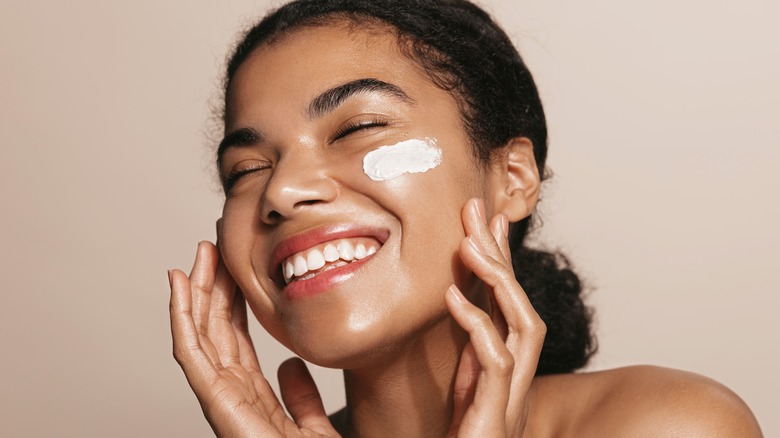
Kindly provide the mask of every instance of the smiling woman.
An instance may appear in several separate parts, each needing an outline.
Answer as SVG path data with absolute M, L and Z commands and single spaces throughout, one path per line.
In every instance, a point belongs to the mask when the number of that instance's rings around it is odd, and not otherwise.
M 585 365 L 594 350 L 589 311 L 582 301 L 580 283 L 563 258 L 524 245 L 545 173 L 547 135 L 543 110 L 533 79 L 506 35 L 476 5 L 460 0 L 302 1 L 284 5 L 246 33 L 228 63 L 225 90 L 224 135 L 216 158 L 226 197 L 216 245 L 201 243 L 191 275 L 171 270 L 171 313 L 175 354 L 216 433 L 221 436 L 637 436 L 690 435 L 761 436 L 754 419 L 739 398 L 719 384 L 694 375 L 654 368 L 631 368 L 588 374 L 570 374 Z M 347 407 L 327 418 L 313 382 L 300 358 L 287 361 L 279 370 L 281 393 L 289 418 L 262 373 L 247 330 L 246 303 L 267 332 L 299 356 L 318 365 L 344 369 Z

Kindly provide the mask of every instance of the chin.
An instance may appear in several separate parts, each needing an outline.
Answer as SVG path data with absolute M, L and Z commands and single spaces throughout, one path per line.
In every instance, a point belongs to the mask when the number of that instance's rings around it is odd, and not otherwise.
M 428 328 L 447 318 L 446 308 L 442 307 L 430 315 L 414 314 L 410 312 L 392 312 L 379 318 L 375 314 L 362 321 L 356 316 L 361 312 L 352 312 L 345 318 L 330 318 L 326 316 L 315 321 L 309 320 L 304 327 L 291 327 L 287 332 L 289 336 L 284 340 L 278 339 L 291 350 L 305 360 L 321 367 L 344 369 L 355 369 L 378 366 L 392 361 L 411 348 Z M 335 325 L 333 321 L 342 321 Z
M 387 356 L 398 348 L 397 341 L 387 336 L 382 330 L 368 330 L 360 332 L 355 332 L 348 330 L 332 330 L 321 332 L 314 336 L 299 336 L 293 337 L 287 347 L 305 360 L 319 366 L 328 368 L 351 369 L 367 367 L 386 360 Z
M 271 335 L 293 352 L 308 362 L 327 368 L 352 369 L 381 365 L 396 360 L 399 356 L 411 351 L 418 341 L 432 327 L 440 324 L 449 315 L 444 299 L 444 292 L 460 272 L 451 270 L 450 260 L 445 258 L 436 266 L 428 265 L 429 271 L 444 274 L 424 276 L 396 263 L 399 258 L 385 245 L 374 257 L 362 259 L 368 261 L 342 278 L 330 278 L 332 285 L 326 281 L 308 289 L 317 293 L 288 294 L 290 287 L 283 289 L 272 308 L 250 298 L 250 305 L 257 318 Z M 329 272 L 339 273 L 337 268 L 316 276 L 314 280 L 323 277 L 328 280 Z M 307 292 L 307 288 L 298 288 L 299 292 Z

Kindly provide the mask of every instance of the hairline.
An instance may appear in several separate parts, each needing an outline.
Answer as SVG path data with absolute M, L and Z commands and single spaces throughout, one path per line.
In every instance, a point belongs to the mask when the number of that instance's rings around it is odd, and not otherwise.
M 375 31 L 384 34 L 389 33 L 394 35 L 396 42 L 395 46 L 399 54 L 410 60 L 415 68 L 425 75 L 432 84 L 451 95 L 455 101 L 462 127 L 467 136 L 473 155 L 480 167 L 485 171 L 494 161 L 495 154 L 499 148 L 490 148 L 490 155 L 486 158 L 481 155 L 477 140 L 469 128 L 467 111 L 472 110 L 466 98 L 467 94 L 458 86 L 446 86 L 437 80 L 436 73 L 445 76 L 453 76 L 452 72 L 439 69 L 429 69 L 425 67 L 422 57 L 417 54 L 415 49 L 418 44 L 427 48 L 449 60 L 447 54 L 402 30 L 392 23 L 375 16 L 360 12 L 350 12 L 340 11 L 326 13 L 308 18 L 291 26 L 277 30 L 247 52 L 230 76 L 226 76 L 224 82 L 223 112 L 222 116 L 223 124 L 227 119 L 227 101 L 230 87 L 233 79 L 240 68 L 250 56 L 265 47 L 270 47 L 276 44 L 282 43 L 285 39 L 302 30 L 342 25 L 351 33 L 371 33 Z

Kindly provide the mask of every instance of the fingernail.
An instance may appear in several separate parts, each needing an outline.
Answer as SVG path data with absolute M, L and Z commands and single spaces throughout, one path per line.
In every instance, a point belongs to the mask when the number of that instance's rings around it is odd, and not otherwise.
M 460 303 L 464 303 L 465 302 L 465 298 L 460 292 L 455 285 L 451 285 L 448 290 L 455 300 Z
M 501 223 L 503 231 L 504 237 L 507 238 L 508 236 L 509 226 L 508 219 L 506 215 L 502 214 L 501 217 Z
M 169 286 L 172 286 L 172 271 L 170 270 L 167 271 L 168 274 Z
M 474 236 L 470 236 L 469 235 L 468 240 L 470 244 L 478 253 L 483 254 L 485 253 L 483 248 L 478 241 L 477 241 L 472 237 Z

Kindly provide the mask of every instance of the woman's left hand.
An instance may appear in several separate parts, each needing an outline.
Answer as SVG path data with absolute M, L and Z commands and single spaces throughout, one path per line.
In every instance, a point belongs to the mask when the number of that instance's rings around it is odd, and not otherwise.
M 243 295 L 220 258 L 217 248 L 212 243 L 202 242 L 198 247 L 195 264 L 189 276 L 178 270 L 169 271 L 171 291 L 170 312 L 174 355 L 199 401 L 206 417 L 218 437 L 334 437 L 339 436 L 327 417 L 315 384 L 301 359 L 288 360 L 280 366 L 278 375 L 282 401 L 279 401 L 262 371 L 248 329 L 246 302 Z M 285 407 L 291 415 L 285 414 Z
M 454 413 L 448 436 L 469 437 L 518 437 L 523 435 L 528 415 L 528 393 L 535 374 L 547 327 L 534 309 L 522 288 L 515 279 L 507 237 L 508 221 L 504 214 L 495 215 L 488 225 L 485 218 L 484 204 L 482 200 L 470 199 L 464 207 L 462 216 L 466 237 L 460 245 L 460 255 L 465 265 L 491 290 L 491 315 L 469 302 L 453 284 L 447 292 L 446 303 L 454 319 L 469 334 L 470 340 L 463 351 L 454 384 Z

